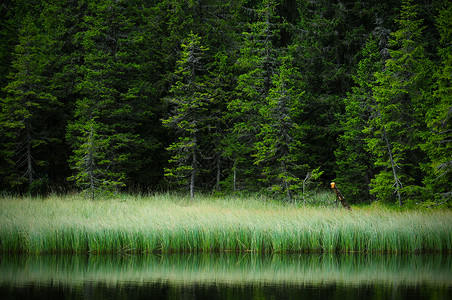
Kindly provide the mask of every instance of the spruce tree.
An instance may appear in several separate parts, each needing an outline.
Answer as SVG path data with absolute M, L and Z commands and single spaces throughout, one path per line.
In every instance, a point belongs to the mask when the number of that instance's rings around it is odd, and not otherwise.
M 339 146 L 335 151 L 336 161 L 338 168 L 335 181 L 341 183 L 343 193 L 348 197 L 349 201 L 354 202 L 362 202 L 370 199 L 369 188 L 370 181 L 373 176 L 374 166 L 374 158 L 366 150 L 366 145 L 365 141 L 369 134 L 368 124 L 370 120 L 377 112 L 373 109 L 374 105 L 372 90 L 376 83 L 375 73 L 381 70 L 383 64 L 377 40 L 372 33 L 361 53 L 361 57 L 354 80 L 356 85 L 344 100 L 345 108 L 345 113 L 341 117 L 341 124 L 343 132 L 338 138 Z
M 240 54 L 237 64 L 239 75 L 237 81 L 237 96 L 228 105 L 229 115 L 235 117 L 233 128 L 230 132 L 231 136 L 227 140 L 234 140 L 239 147 L 235 147 L 227 151 L 233 161 L 234 175 L 239 170 L 248 180 L 248 188 L 255 188 L 263 185 L 255 180 L 262 180 L 262 169 L 253 162 L 252 154 L 255 150 L 256 136 L 260 131 L 264 121 L 259 111 L 266 106 L 266 99 L 272 87 L 273 76 L 276 75 L 278 50 L 274 43 L 278 40 L 279 22 L 276 12 L 276 2 L 271 0 L 265 0 L 255 8 L 249 10 L 253 18 L 248 26 L 248 30 L 243 33 L 243 41 L 240 50 Z
M 296 23 L 291 28 L 294 62 L 300 73 L 300 80 L 298 84 L 305 92 L 298 107 L 299 114 L 295 121 L 303 128 L 304 134 L 301 142 L 307 146 L 305 153 L 309 158 L 310 164 L 316 167 L 320 166 L 324 173 L 322 177 L 323 181 L 332 180 L 338 173 L 338 166 L 334 160 L 335 152 L 340 147 L 338 138 L 342 133 L 341 117 L 345 112 L 345 104 L 343 99 L 348 98 L 347 93 L 352 92 L 352 88 L 355 84 L 353 78 L 360 59 L 360 53 L 370 32 L 374 30 L 377 22 L 383 38 L 393 20 L 394 12 L 399 4 L 399 0 L 383 1 L 376 0 L 347 2 L 339 1 L 317 0 L 319 1 L 297 1 L 298 16 Z
M 113 173 L 109 169 L 112 164 L 112 160 L 107 156 L 109 144 L 108 137 L 102 135 L 97 132 L 103 132 L 100 123 L 96 122 L 96 118 L 91 118 L 82 123 L 71 124 L 70 129 L 75 130 L 80 134 L 75 143 L 77 147 L 74 151 L 71 161 L 73 164 L 73 168 L 76 173 L 71 179 L 75 181 L 76 185 L 79 187 L 93 200 L 98 196 L 113 191 L 117 188 L 123 186 L 124 174 Z
M 384 71 L 376 73 L 377 83 L 373 90 L 373 94 L 376 101 L 374 106 L 378 114 L 371 124 L 375 127 L 374 137 L 369 139 L 367 144 L 370 150 L 377 158 L 375 164 L 380 169 L 373 180 L 371 193 L 376 195 L 379 200 L 392 201 L 395 192 L 398 196 L 397 202 L 401 206 L 406 201 L 418 199 L 421 195 L 423 174 L 420 165 L 426 161 L 425 153 L 420 149 L 422 133 L 426 130 L 424 118 L 426 109 L 430 103 L 426 93 L 430 87 L 431 64 L 425 55 L 422 36 L 422 21 L 417 16 L 417 6 L 412 4 L 411 0 L 403 1 L 401 15 L 397 22 L 399 29 L 391 35 L 390 44 L 390 58 L 386 61 Z
M 430 161 L 425 167 L 427 174 L 425 179 L 425 183 L 436 205 L 447 203 L 452 198 L 452 191 L 450 184 L 452 181 L 452 79 L 452 51 L 450 43 L 452 39 L 452 1 L 446 1 L 440 11 L 437 20 L 437 26 L 441 39 L 441 46 L 439 49 L 439 54 L 441 62 L 435 75 L 436 81 L 433 94 L 434 101 L 426 114 L 427 123 L 429 130 L 425 135 L 425 143 L 423 147 L 428 154 Z
M 305 152 L 309 157 L 310 165 L 322 168 L 325 172 L 324 176 L 332 179 L 335 167 L 334 158 L 334 151 L 337 147 L 337 137 L 340 129 L 339 122 L 336 117 L 343 111 L 341 96 L 345 96 L 346 89 L 345 85 L 347 72 L 343 55 L 347 54 L 341 42 L 347 40 L 351 43 L 350 39 L 346 39 L 344 26 L 347 9 L 343 4 L 335 4 L 330 1 L 310 1 L 301 3 L 298 7 L 300 16 L 293 42 L 293 50 L 294 62 L 300 73 L 301 79 L 298 83 L 305 92 L 299 103 L 296 121 L 303 129 L 304 133 L 301 142 L 306 145 Z
M 208 141 L 211 146 L 208 156 L 212 157 L 209 169 L 215 178 L 214 189 L 218 192 L 222 189 L 235 191 L 234 182 L 232 185 L 224 183 L 224 179 L 229 177 L 226 181 L 231 180 L 230 175 L 233 174 L 233 169 L 230 165 L 228 149 L 230 150 L 234 141 L 228 140 L 228 132 L 233 126 L 229 117 L 227 107 L 228 103 L 235 97 L 234 88 L 236 84 L 236 79 L 234 75 L 234 63 L 236 58 L 231 51 L 220 49 L 214 55 L 213 62 L 210 66 L 209 76 L 213 88 L 212 93 L 212 104 L 209 109 L 211 120 L 210 124 L 211 128 L 207 137 Z
M 178 185 L 188 186 L 191 198 L 194 197 L 197 180 L 198 175 L 202 172 L 203 151 L 206 145 L 204 144 L 207 124 L 210 122 L 210 107 L 212 100 L 212 93 L 209 86 L 209 79 L 207 73 L 205 59 L 207 48 L 202 46 L 200 37 L 194 33 L 190 33 L 182 47 L 181 57 L 177 62 L 176 69 L 174 73 L 175 81 L 170 90 L 170 94 L 166 99 L 169 103 L 171 111 L 169 117 L 163 120 L 163 124 L 175 130 L 178 139 L 167 148 L 172 154 L 170 161 L 171 166 L 165 170 L 165 175 L 169 178 L 175 179 Z
M 48 167 L 51 158 L 48 154 L 47 145 L 51 147 L 62 140 L 56 134 L 58 128 L 52 128 L 53 114 L 57 111 L 60 104 L 54 94 L 52 82 L 56 54 L 58 50 L 54 28 L 46 27 L 44 15 L 54 7 L 50 4 L 40 12 L 31 11 L 22 19 L 18 34 L 18 43 L 14 50 L 10 73 L 8 77 L 9 81 L 4 90 L 5 96 L 1 101 L 1 131 L 2 139 L 1 152 L 6 164 L 2 170 L 2 176 L 6 184 L 10 186 L 18 186 L 25 184 L 26 188 L 19 188 L 20 191 L 26 190 L 30 191 L 43 188 L 47 185 Z
M 76 33 L 75 38 L 81 50 L 82 63 L 78 68 L 79 79 L 74 90 L 79 94 L 76 104 L 74 119 L 68 126 L 68 139 L 74 149 L 71 164 L 75 174 L 70 177 L 81 189 L 89 192 L 90 196 L 94 195 L 93 189 L 102 193 L 116 190 L 126 184 L 127 180 L 126 176 L 130 169 L 133 156 L 141 140 L 136 131 L 140 120 L 139 113 L 136 109 L 142 107 L 140 103 L 141 90 L 138 82 L 134 80 L 137 76 L 140 65 L 135 60 L 134 51 L 136 43 L 141 40 L 135 36 L 135 25 L 129 17 L 131 5 L 125 1 L 87 1 L 85 8 L 85 14 L 81 25 L 82 31 Z M 93 174 L 97 175 L 97 184 L 92 184 Z M 85 164 L 88 156 L 89 164 Z
M 299 187 L 300 181 L 296 173 L 296 169 L 300 169 L 303 163 L 298 160 L 298 153 L 304 150 L 299 147 L 301 130 L 297 124 L 293 121 L 293 112 L 295 104 L 302 93 L 295 88 L 294 84 L 297 70 L 291 66 L 293 60 L 291 56 L 280 56 L 281 63 L 277 73 L 273 75 L 272 84 L 264 103 L 261 107 L 259 111 L 262 121 L 259 132 L 256 137 L 258 139 L 254 145 L 255 150 L 253 155 L 256 164 L 262 167 L 262 171 L 266 182 L 272 192 L 279 194 L 285 194 L 289 202 L 291 202 L 294 194 Z

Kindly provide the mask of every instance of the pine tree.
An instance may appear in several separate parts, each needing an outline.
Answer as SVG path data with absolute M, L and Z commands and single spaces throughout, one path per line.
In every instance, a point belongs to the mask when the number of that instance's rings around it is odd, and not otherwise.
M 313 2 L 306 2 L 299 5 L 300 16 L 293 44 L 293 49 L 294 62 L 299 70 L 301 79 L 298 83 L 305 92 L 298 105 L 298 112 L 295 120 L 303 130 L 304 133 L 301 142 L 306 145 L 305 153 L 309 158 L 309 164 L 316 167 L 321 167 L 325 172 L 324 176 L 332 179 L 334 167 L 334 151 L 337 147 L 337 137 L 340 127 L 336 116 L 343 110 L 340 94 L 345 93 L 344 82 L 346 71 L 343 65 L 343 57 L 339 57 L 344 51 L 341 47 L 339 40 L 344 30 L 340 28 L 344 21 L 344 7 L 340 5 L 336 8 L 330 1 L 317 1 Z
M 286 56 L 280 58 L 281 62 L 278 72 L 272 76 L 272 85 L 265 100 L 265 104 L 261 106 L 259 112 L 263 121 L 260 127 L 260 132 L 256 135 L 257 140 L 254 145 L 255 151 L 253 155 L 255 159 L 255 164 L 262 166 L 265 179 L 273 192 L 286 194 L 288 202 L 292 201 L 294 192 L 299 188 L 300 180 L 293 170 L 301 168 L 301 164 L 298 160 L 298 152 L 302 151 L 299 146 L 299 139 L 301 132 L 300 128 L 293 120 L 293 113 L 294 105 L 302 93 L 294 88 L 294 82 L 296 69 L 292 67 L 292 57 Z
M 1 100 L 2 118 L 1 128 L 2 138 L 2 156 L 7 164 L 2 171 L 2 176 L 5 180 L 4 184 L 11 186 L 19 186 L 25 182 L 29 192 L 40 188 L 47 184 L 48 171 L 47 167 L 50 161 L 46 146 L 52 146 L 61 141 L 55 133 L 55 128 L 51 128 L 52 116 L 60 105 L 53 93 L 52 78 L 52 73 L 58 46 L 55 42 L 55 29 L 45 27 L 43 16 L 54 7 L 50 4 L 40 13 L 29 12 L 23 19 L 20 26 L 18 37 L 19 41 L 15 48 L 8 83 L 4 89 L 6 96 Z
M 429 99 L 425 97 L 430 85 L 431 64 L 425 55 L 422 39 L 422 21 L 417 18 L 417 7 L 409 0 L 403 2 L 401 15 L 397 22 L 400 29 L 391 35 L 390 46 L 391 44 L 390 57 L 386 62 L 384 71 L 376 73 L 378 85 L 374 87 L 375 108 L 378 113 L 371 126 L 375 126 L 374 137 L 368 140 L 370 150 L 377 158 L 375 165 L 381 169 L 372 181 L 372 193 L 382 200 L 391 201 L 395 192 L 398 196 L 398 202 L 400 206 L 406 201 L 413 200 L 421 196 L 423 174 L 419 166 L 426 161 L 425 153 L 420 149 L 422 132 L 426 131 L 424 119 L 426 108 L 430 103 Z
M 75 88 L 79 96 L 76 103 L 75 118 L 68 126 L 68 139 L 73 146 L 72 167 L 76 174 L 70 177 L 82 189 L 89 187 L 90 196 L 95 188 L 100 192 L 115 190 L 125 185 L 127 181 L 126 176 L 131 167 L 132 158 L 141 139 L 136 132 L 140 119 L 137 109 L 142 107 L 140 101 L 141 89 L 138 81 L 134 81 L 139 73 L 139 65 L 134 59 L 134 52 L 135 46 L 139 39 L 135 34 L 135 24 L 128 18 L 130 5 L 125 1 L 86 1 L 85 14 L 81 27 L 83 31 L 78 32 L 75 37 L 81 50 L 82 63 L 78 68 L 79 80 Z M 93 174 L 97 174 L 97 185 L 92 185 Z M 90 164 L 85 164 L 88 155 Z M 94 173 L 95 167 L 98 171 Z
M 3 3 L 0 7 L 0 14 L 2 17 L 0 20 L 0 62 L 2 62 L 0 65 L 0 97 L 3 98 L 3 92 L 2 90 L 6 85 L 8 81 L 7 76 L 10 72 L 12 56 L 13 50 L 14 52 L 15 41 L 17 37 L 17 29 L 18 25 L 16 19 L 18 14 L 16 12 L 18 4 L 10 2 L 8 3 Z
M 452 51 L 450 43 L 452 39 L 452 1 L 446 1 L 440 11 L 437 20 L 437 26 L 441 39 L 441 46 L 439 49 L 439 55 L 441 59 L 441 63 L 435 75 L 436 82 L 433 97 L 434 101 L 428 111 L 426 117 L 427 123 L 429 130 L 426 134 L 425 143 L 423 147 L 428 154 L 431 162 L 425 166 L 428 173 L 425 179 L 427 187 L 432 195 L 432 198 L 436 201 L 434 205 L 438 205 L 446 203 L 452 198 L 452 191 L 450 184 L 452 181 L 452 119 Z
M 355 84 L 353 79 L 360 56 L 360 52 L 368 36 L 375 28 L 375 20 L 379 20 L 379 26 L 384 36 L 386 31 L 393 19 L 394 13 L 400 0 L 384 1 L 371 0 L 367 1 L 337 1 L 319 0 L 317 1 L 297 1 L 298 16 L 296 23 L 291 27 L 294 62 L 300 73 L 300 80 L 298 84 L 305 92 L 298 107 L 299 114 L 295 120 L 304 131 L 302 143 L 306 145 L 305 152 L 311 165 L 316 167 L 320 166 L 324 173 L 322 177 L 323 182 L 331 180 L 337 175 L 338 166 L 333 158 L 336 150 L 340 147 L 338 136 L 342 134 L 340 120 L 345 111 L 345 104 L 342 100 L 348 98 L 347 93 L 352 92 L 352 88 Z
M 5 98 L 4 88 L 8 83 L 7 75 L 11 72 L 11 66 L 12 54 L 14 49 L 17 32 L 17 23 L 15 19 L 15 14 L 16 6 L 12 3 L 4 4 L 0 7 L 0 15 L 4 16 L 0 20 L 0 99 Z M 0 190 L 6 189 L 11 187 L 11 183 L 15 180 L 10 176 L 15 177 L 14 170 L 14 161 L 12 158 L 14 154 L 14 132 L 6 128 L 3 124 L 7 124 L 9 118 L 8 114 L 4 112 L 4 100 L 0 100 L 0 127 Z
M 160 56 L 160 61 L 158 62 L 161 69 L 161 73 L 165 79 L 165 84 L 171 84 L 171 77 L 181 50 L 181 41 L 188 36 L 189 33 L 195 29 L 194 18 L 194 10 L 200 3 L 200 1 L 196 1 L 184 0 L 180 1 L 168 0 L 163 0 L 156 4 L 154 8 L 155 27 L 154 28 L 157 33 L 158 49 Z
M 107 156 L 109 144 L 108 137 L 99 135 L 98 132 L 102 132 L 101 125 L 94 118 L 87 120 L 85 124 L 78 123 L 71 125 L 71 130 L 76 130 L 81 133 L 78 137 L 77 147 L 72 158 L 73 168 L 77 174 L 70 178 L 75 181 L 76 185 L 82 189 L 93 201 L 96 196 L 113 191 L 117 188 L 123 186 L 124 175 L 115 173 L 109 171 L 112 161 Z
M 247 178 L 249 188 L 259 186 L 259 182 L 253 182 L 256 178 L 261 179 L 262 175 L 255 176 L 262 173 L 253 161 L 252 155 L 257 141 L 256 136 L 260 131 L 264 121 L 259 112 L 265 105 L 266 99 L 272 87 L 272 81 L 277 69 L 277 59 L 278 51 L 273 43 L 278 40 L 279 24 L 275 1 L 265 0 L 256 9 L 248 9 L 255 19 L 249 25 L 248 31 L 243 32 L 243 41 L 240 50 L 240 54 L 237 64 L 240 74 L 237 80 L 237 97 L 228 103 L 229 116 L 234 118 L 234 124 L 227 141 L 234 140 L 235 144 L 230 144 L 233 148 L 226 151 L 233 162 L 234 183 L 237 179 L 237 172 L 240 168 L 242 175 Z
M 172 167 L 166 169 L 166 177 L 176 179 L 177 183 L 189 187 L 190 195 L 193 199 L 195 192 L 197 177 L 202 172 L 202 165 L 206 126 L 210 118 L 210 113 L 209 108 L 212 101 L 212 94 L 210 90 L 205 61 L 205 56 L 208 49 L 202 46 L 200 37 L 196 34 L 190 33 L 186 41 L 182 46 L 183 51 L 180 60 L 178 60 L 174 76 L 176 81 L 172 86 L 170 90 L 170 96 L 166 98 L 170 105 L 172 110 L 169 117 L 162 121 L 165 125 L 175 130 L 178 140 L 170 145 L 167 149 L 174 154 L 170 160 Z
M 234 181 L 234 160 L 229 152 L 236 143 L 235 149 L 241 148 L 238 142 L 228 133 L 233 127 L 236 118 L 228 113 L 227 105 L 237 97 L 234 89 L 237 84 L 237 71 L 235 64 L 238 58 L 238 51 L 244 26 L 243 6 L 246 1 L 240 0 L 223 1 L 208 0 L 198 2 L 193 17 L 196 32 L 203 37 L 203 42 L 212 54 L 207 68 L 212 87 L 212 102 L 209 109 L 209 130 L 204 136 L 206 146 L 203 150 L 203 156 L 208 159 L 203 160 L 204 171 L 198 179 L 203 183 L 205 191 L 213 189 L 215 193 L 223 193 L 237 190 L 237 185 Z
M 228 158 L 229 154 L 226 150 L 231 148 L 233 141 L 226 141 L 228 136 L 228 132 L 233 126 L 228 122 L 230 121 L 227 108 L 228 103 L 234 98 L 234 88 L 236 84 L 236 80 L 233 72 L 234 68 L 235 56 L 232 51 L 224 50 L 218 50 L 213 57 L 214 61 L 209 67 L 209 78 L 211 78 L 212 92 L 212 102 L 209 109 L 209 115 L 211 116 L 210 129 L 207 138 L 207 143 L 211 146 L 208 156 L 212 157 L 209 169 L 215 178 L 214 189 L 217 193 L 222 189 L 235 191 L 234 184 L 229 185 L 224 182 L 224 178 L 229 177 L 229 173 L 233 174 Z
M 374 102 L 372 92 L 376 80 L 374 73 L 381 70 L 382 64 L 377 41 L 372 34 L 362 51 L 362 58 L 359 63 L 356 76 L 354 78 L 356 85 L 344 100 L 345 106 L 345 114 L 342 116 L 341 123 L 343 131 L 339 138 L 339 146 L 335 153 L 338 168 L 335 181 L 341 183 L 342 190 L 351 202 L 360 202 L 368 200 L 370 196 L 368 187 L 372 176 L 374 159 L 366 150 L 365 141 L 369 133 L 365 129 L 368 125 L 369 120 L 373 117 L 376 112 L 372 109 Z

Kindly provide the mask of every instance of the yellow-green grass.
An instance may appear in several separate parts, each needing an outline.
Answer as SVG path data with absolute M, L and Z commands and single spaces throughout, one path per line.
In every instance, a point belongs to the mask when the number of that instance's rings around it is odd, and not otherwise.
M 414 210 L 398 211 L 380 207 L 355 208 L 351 211 L 339 208 L 283 204 L 258 198 L 239 199 L 202 197 L 192 201 L 185 198 L 168 195 L 145 197 L 120 196 L 116 198 L 92 201 L 77 196 L 51 197 L 43 199 L 4 197 L 0 199 L 0 253 L 119 253 L 124 252 L 137 253 L 160 252 L 269 252 L 276 253 L 299 252 L 423 252 L 452 250 L 452 213 L 448 210 L 436 210 L 426 211 Z

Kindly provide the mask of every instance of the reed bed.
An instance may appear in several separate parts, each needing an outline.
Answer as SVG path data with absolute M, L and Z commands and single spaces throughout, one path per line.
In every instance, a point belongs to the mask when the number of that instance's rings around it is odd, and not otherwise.
M 396 211 L 381 207 L 355 208 L 351 211 L 338 208 L 283 204 L 256 198 L 243 199 L 223 198 L 202 198 L 192 201 L 188 199 L 169 195 L 148 197 L 121 196 L 117 198 L 94 201 L 84 199 L 79 196 L 53 197 L 42 199 L 3 197 L 0 201 L 0 253 L 66 253 L 70 254 L 83 253 L 218 252 L 252 252 L 275 253 L 306 252 L 366 252 L 387 253 L 452 251 L 452 213 L 448 210 L 422 211 L 418 210 Z

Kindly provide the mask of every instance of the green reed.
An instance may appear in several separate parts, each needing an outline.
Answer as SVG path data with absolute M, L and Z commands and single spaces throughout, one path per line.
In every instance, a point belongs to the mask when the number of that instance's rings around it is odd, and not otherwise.
M 276 253 L 299 252 L 420 252 L 452 250 L 452 212 L 445 210 L 422 211 L 418 210 L 397 211 L 381 207 L 354 208 L 351 212 L 340 208 L 307 206 L 300 204 L 283 204 L 257 198 L 239 199 L 200 198 L 193 201 L 185 198 L 167 195 L 148 197 L 121 196 L 117 198 L 94 201 L 83 199 L 79 196 L 53 197 L 43 199 L 21 198 L 0 198 L 0 252 L 9 253 L 19 252 L 28 253 L 85 253 L 212 252 L 267 252 Z

